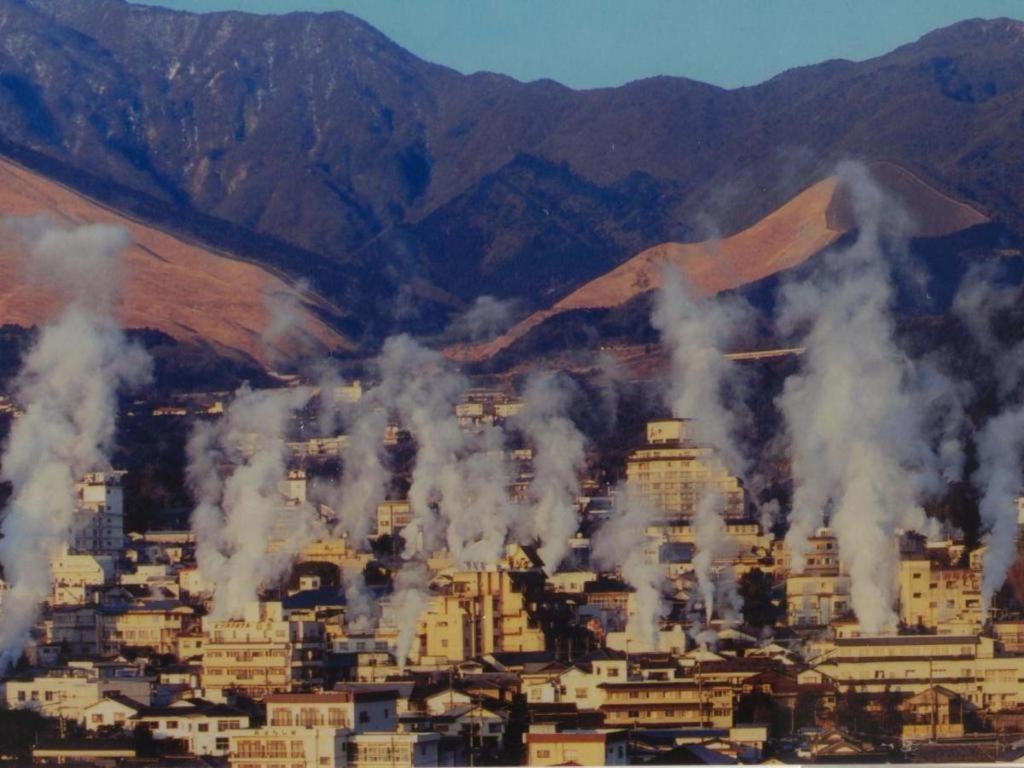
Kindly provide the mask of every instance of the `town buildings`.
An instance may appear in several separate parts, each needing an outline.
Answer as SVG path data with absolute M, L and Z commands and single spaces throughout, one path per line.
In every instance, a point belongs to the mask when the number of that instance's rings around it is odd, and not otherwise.
M 121 472 L 89 475 L 80 484 L 82 536 L 52 560 L 53 587 L 33 637 L 28 667 L 4 681 L 7 708 L 33 710 L 88 739 L 80 754 L 128 755 L 143 728 L 155 749 L 225 760 L 231 766 L 422 766 L 448 764 L 623 764 L 647 761 L 757 761 L 795 748 L 820 761 L 885 756 L 886 744 L 964 743 L 1024 718 L 1024 617 L 1009 610 L 985 616 L 979 603 L 981 550 L 952 537 L 894 536 L 898 625 L 883 635 L 862 635 L 852 611 L 850 577 L 832 530 L 824 526 L 811 537 L 804 570 L 793 572 L 784 546 L 745 510 L 745 490 L 710 450 L 695 443 L 686 419 L 658 419 L 647 425 L 643 446 L 630 453 L 624 471 L 657 513 L 634 538 L 638 560 L 655 578 L 660 612 L 643 638 L 633 625 L 651 594 L 638 592 L 620 566 L 602 570 L 590 557 L 591 543 L 615 508 L 618 490 L 590 479 L 571 508 L 580 518 L 561 569 L 548 568 L 532 543 L 510 543 L 496 563 L 458 563 L 443 549 L 425 554 L 415 623 L 395 605 L 395 574 L 406 565 L 401 534 L 413 517 L 401 490 L 367 508 L 372 535 L 362 543 L 326 533 L 301 547 L 292 573 L 231 619 L 209 615 L 212 590 L 195 564 L 195 536 L 182 530 L 123 534 Z M 736 616 L 707 615 L 695 567 L 699 539 L 691 513 L 705 493 L 721 494 L 723 546 L 710 563 L 713 572 L 759 588 Z M 300 505 L 313 506 L 308 462 L 326 455 L 310 437 L 279 485 L 279 515 L 267 552 L 277 552 Z M 513 415 L 519 401 L 482 394 L 459 405 L 459 426 L 471 435 Z M 535 470 L 532 450 L 517 446 L 507 457 L 516 470 L 508 492 L 525 494 Z M 67 750 L 46 742 L 47 759 L 68 759 Z M 326 530 L 333 513 L 318 506 Z
M 124 471 L 89 472 L 75 485 L 76 497 L 71 552 L 103 556 L 121 556 L 125 543 L 123 493 L 121 483 Z
M 202 685 L 206 695 L 215 700 L 224 700 L 230 691 L 258 698 L 274 693 L 311 689 L 322 682 L 324 643 L 324 627 L 316 622 L 292 620 L 285 616 L 281 603 L 254 602 L 247 605 L 242 619 L 213 620 L 208 617 L 203 620 Z
M 645 445 L 630 454 L 626 464 L 626 477 L 631 487 L 666 518 L 692 516 L 701 497 L 708 493 L 720 494 L 728 517 L 742 518 L 745 514 L 743 489 L 735 476 L 731 475 L 711 448 L 698 445 L 689 433 L 688 420 L 679 418 L 650 421 L 646 430 L 647 440 Z

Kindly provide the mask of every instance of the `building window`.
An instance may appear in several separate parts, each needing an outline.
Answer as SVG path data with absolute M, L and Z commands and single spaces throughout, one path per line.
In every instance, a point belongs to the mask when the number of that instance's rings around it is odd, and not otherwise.
M 209 731 L 209 723 L 198 723 L 197 726 L 197 731 L 201 733 L 205 733 Z
M 551 755 L 550 750 L 544 749 L 539 749 L 537 752 L 537 757 L 541 759 L 550 758 Z

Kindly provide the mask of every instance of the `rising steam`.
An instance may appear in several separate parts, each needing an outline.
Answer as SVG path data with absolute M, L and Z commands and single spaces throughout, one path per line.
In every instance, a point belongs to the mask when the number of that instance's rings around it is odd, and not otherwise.
M 524 523 L 523 532 L 528 539 L 541 541 L 539 554 L 549 573 L 554 573 L 569 551 L 569 538 L 576 533 L 579 524 L 578 513 L 579 473 L 583 466 L 585 455 L 585 438 L 567 414 L 572 394 L 569 381 L 560 375 L 540 374 L 531 378 L 526 385 L 523 410 L 516 416 L 516 424 L 534 450 L 534 475 L 529 487 L 531 510 Z
M 108 456 L 115 428 L 116 395 L 119 388 L 141 386 L 150 376 L 151 360 L 141 348 L 128 343 L 113 318 L 114 302 L 121 272 L 120 255 L 129 242 L 128 232 L 116 226 L 90 225 L 63 230 L 41 219 L 16 222 L 10 227 L 21 236 L 26 250 L 29 278 L 55 291 L 65 306 L 59 316 L 42 327 L 37 340 L 24 359 L 15 386 L 15 397 L 25 413 L 12 426 L 2 460 L 2 479 L 12 484 L 12 496 L 3 516 L 0 558 L 9 588 L 0 611 L 0 671 L 17 660 L 36 619 L 39 605 L 48 596 L 51 584 L 50 560 L 71 542 L 76 482 L 85 472 L 109 469 Z
M 721 461 L 732 474 L 742 477 L 746 473 L 747 462 L 736 435 L 740 416 L 746 418 L 747 414 L 740 398 L 734 395 L 741 389 L 740 369 L 725 357 L 728 346 L 747 322 L 748 307 L 736 299 L 712 298 L 698 299 L 675 269 L 664 268 L 662 286 L 657 295 L 652 324 L 659 332 L 672 357 L 668 400 L 675 416 L 692 419 L 687 426 L 697 444 L 711 447 L 716 455 L 710 461 Z M 706 489 L 698 500 L 694 519 L 696 556 L 693 562 L 709 622 L 715 609 L 716 585 L 712 563 L 730 549 L 724 517 L 726 510 L 725 500 L 716 492 Z M 734 396 L 731 403 L 726 400 L 731 392 Z M 735 601 L 732 594 L 725 607 Z
M 841 183 L 850 195 L 858 225 L 858 236 L 853 246 L 831 253 L 816 279 L 784 286 L 779 326 L 788 334 L 807 327 L 803 344 L 807 347 L 802 372 L 789 378 L 777 403 L 785 416 L 791 445 L 794 498 L 786 544 L 796 573 L 804 569 L 809 538 L 829 515 L 839 541 L 840 557 L 850 566 L 852 606 L 863 630 L 871 633 L 894 627 L 897 554 L 894 541 L 897 529 L 924 530 L 927 524 L 921 506 L 922 497 L 939 482 L 938 461 L 931 447 L 927 415 L 930 402 L 922 396 L 922 376 L 895 343 L 891 311 L 894 289 L 887 253 L 903 247 L 910 224 L 861 166 L 848 164 L 839 167 Z
M 624 581 L 634 588 L 633 601 L 633 612 L 629 615 L 626 630 L 636 649 L 642 651 L 657 651 L 660 618 L 667 612 L 663 596 L 666 580 L 664 571 L 655 558 L 651 561 L 645 555 L 645 547 L 649 540 L 645 530 L 656 517 L 656 512 L 645 499 L 626 484 L 616 492 L 612 516 L 597 530 L 592 543 L 592 563 L 603 570 L 619 569 Z
M 217 619 L 241 616 L 246 603 L 257 599 L 259 592 L 283 578 L 299 551 L 318 535 L 315 511 L 305 500 L 287 500 L 281 490 L 287 475 L 287 447 L 284 439 L 290 419 L 309 399 L 313 391 L 303 388 L 257 391 L 242 387 L 222 418 L 217 422 L 197 424 L 187 446 L 188 461 L 187 478 L 197 502 L 192 518 L 192 528 L 196 536 L 196 559 L 203 582 L 215 585 L 211 615 Z M 268 554 L 268 543 L 274 538 L 276 549 Z

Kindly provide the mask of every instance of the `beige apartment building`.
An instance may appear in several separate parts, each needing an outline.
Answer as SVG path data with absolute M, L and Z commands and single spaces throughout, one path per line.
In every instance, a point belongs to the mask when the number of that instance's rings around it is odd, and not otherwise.
M 230 768 L 307 768 L 312 766 L 327 768 L 342 768 L 347 765 L 347 748 L 348 734 L 347 730 L 326 726 L 313 727 L 297 726 L 293 727 L 267 726 L 262 728 L 232 732 L 229 739 Z
M 981 571 L 973 568 L 960 568 L 947 566 L 930 558 L 903 559 L 900 564 L 900 620 L 907 625 L 935 629 L 942 625 L 956 624 L 974 628 L 979 632 L 983 622 L 981 603 Z
M 203 628 L 202 684 L 208 698 L 222 700 L 228 691 L 237 691 L 253 698 L 262 698 L 272 693 L 297 691 L 320 684 L 322 679 L 324 644 L 323 626 L 317 622 L 290 620 L 284 616 L 282 604 L 277 602 L 264 603 L 252 602 L 247 605 L 243 618 L 215 621 L 204 617 Z
M 439 744 L 441 737 L 439 733 L 417 732 L 402 732 L 398 733 L 362 733 L 351 735 L 348 740 L 347 755 L 349 768 L 422 768 L 439 765 Z
M 733 688 L 727 684 L 701 684 L 693 680 L 634 680 L 625 682 L 603 683 L 599 686 L 604 690 L 604 699 L 599 708 L 605 715 L 605 724 L 610 727 L 669 728 L 730 728 L 733 724 Z
M 334 436 L 316 437 L 301 441 L 293 441 L 286 444 L 293 459 L 316 458 L 335 458 L 341 456 L 348 442 L 347 436 L 343 434 Z
M 963 698 L 949 689 L 939 686 L 933 686 L 916 694 L 900 704 L 900 709 L 902 724 L 901 735 L 904 740 L 932 740 L 961 737 L 965 734 Z
M 108 555 L 74 554 L 66 551 L 51 560 L 51 575 L 52 591 L 50 601 L 53 606 L 70 605 L 81 605 L 91 600 L 92 588 L 112 583 L 116 574 L 115 559 Z
M 125 647 L 150 648 L 160 654 L 174 654 L 177 649 L 177 638 L 193 621 L 195 610 L 190 606 L 174 601 L 154 601 L 128 606 L 122 609 L 108 609 L 100 612 L 103 653 L 116 653 Z
M 647 424 L 646 444 L 631 454 L 626 462 L 627 482 L 645 499 L 668 518 L 692 516 L 702 496 L 709 492 L 718 492 L 724 498 L 727 516 L 737 518 L 744 516 L 744 492 L 737 478 L 728 472 L 711 448 L 699 446 L 689 437 L 687 427 L 689 420 L 674 418 L 654 420 Z
M 526 749 L 526 765 L 533 766 L 579 765 L 629 765 L 628 732 L 624 730 L 605 729 L 584 731 L 580 730 L 557 731 L 553 728 L 533 728 L 522 736 Z
M 176 601 L 152 601 L 122 606 L 103 606 L 97 605 L 65 606 L 54 609 L 45 627 L 47 643 L 60 647 L 72 655 L 83 656 L 100 656 L 120 653 L 125 647 L 150 648 L 157 653 L 165 654 L 176 653 L 178 649 L 177 637 L 193 622 L 194 608 Z
M 996 712 L 1024 705 L 1024 689 L 1019 682 L 1024 679 L 1024 657 L 999 654 L 994 638 L 973 635 L 919 634 L 915 635 L 843 636 L 819 645 L 815 669 L 836 681 L 842 690 L 852 689 L 861 693 L 881 693 L 887 691 L 915 694 L 936 685 L 946 688 L 982 710 Z
M 804 570 L 798 574 L 789 572 L 788 560 L 778 564 L 778 570 L 788 574 L 786 581 L 786 610 L 787 622 L 791 627 L 814 628 L 827 626 L 834 620 L 841 618 L 851 610 L 850 579 L 847 571 L 840 561 L 837 540 L 830 528 L 820 528 L 808 540 L 809 549 Z M 783 550 L 777 550 L 777 554 L 782 554 Z
M 412 516 L 409 500 L 390 500 L 378 503 L 376 510 L 374 536 L 378 537 L 387 535 L 396 536 L 410 523 Z
M 422 660 L 432 660 L 439 663 L 460 661 L 487 653 L 534 651 L 545 650 L 545 635 L 527 610 L 526 583 L 534 574 L 489 568 L 480 570 L 454 572 L 440 594 L 431 598 L 428 608 L 419 621 L 418 643 L 413 656 Z
M 815 572 L 808 568 L 803 574 L 791 575 L 786 579 L 786 603 L 787 621 L 790 626 L 796 628 L 818 628 L 827 626 L 835 619 L 843 616 L 849 612 L 851 607 L 850 584 L 850 576 L 836 572 Z
M 381 732 L 355 734 L 346 729 L 327 726 L 268 726 L 259 729 L 237 732 L 230 739 L 230 768 L 398 768 L 415 768 L 438 765 L 438 744 L 441 737 L 436 733 Z

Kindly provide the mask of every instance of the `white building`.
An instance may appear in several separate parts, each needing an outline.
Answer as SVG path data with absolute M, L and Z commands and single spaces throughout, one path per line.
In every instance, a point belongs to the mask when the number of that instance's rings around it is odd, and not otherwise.
M 152 680 L 139 677 L 104 677 L 94 669 L 61 669 L 46 675 L 24 680 L 11 679 L 4 683 L 4 700 L 8 709 L 28 709 L 49 717 L 62 717 L 82 722 L 87 707 L 112 694 L 120 694 L 147 706 L 151 700 Z
M 124 529 L 123 496 L 121 482 L 124 471 L 88 472 L 76 485 L 76 504 L 73 527 L 72 552 L 119 557 L 124 549 L 125 540 Z
M 208 698 L 222 702 L 227 692 L 233 690 L 255 698 L 262 698 L 270 693 L 289 692 L 305 687 L 314 687 L 321 682 L 325 644 L 324 625 L 318 622 L 288 619 L 284 614 L 282 604 L 278 602 L 268 603 L 252 602 L 246 605 L 242 619 L 212 620 L 210 616 L 203 619 L 202 682 Z
M 355 732 L 389 732 L 396 729 L 398 721 L 397 691 L 382 689 L 352 688 L 320 693 L 271 694 L 265 698 L 267 721 L 270 726 L 328 726 L 348 729 Z
M 65 551 L 51 560 L 52 596 L 51 605 L 82 605 L 90 600 L 90 587 L 99 587 L 113 582 L 115 575 L 115 559 L 109 555 L 73 554 Z
M 137 714 L 135 721 L 150 729 L 155 740 L 174 739 L 186 742 L 190 753 L 194 755 L 210 755 L 223 756 L 228 754 L 231 734 L 250 727 L 250 718 L 246 713 L 227 706 L 193 699 L 177 701 L 166 707 L 145 709 Z

